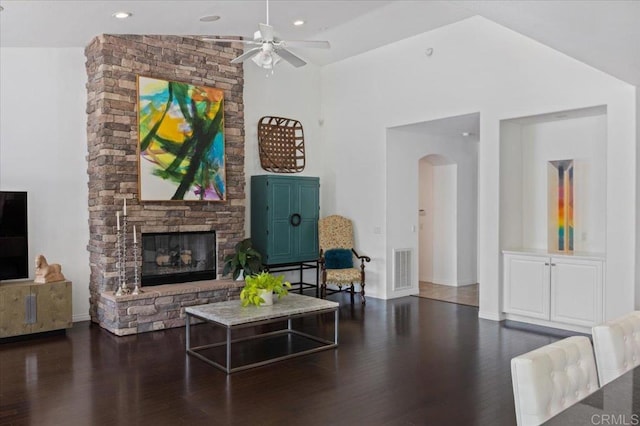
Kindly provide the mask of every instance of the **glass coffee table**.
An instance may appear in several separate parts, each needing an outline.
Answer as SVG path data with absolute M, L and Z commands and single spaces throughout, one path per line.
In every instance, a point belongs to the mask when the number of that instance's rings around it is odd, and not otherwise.
M 240 300 L 235 300 L 188 307 L 185 309 L 186 317 L 186 352 L 224 371 L 228 374 L 239 371 L 264 365 L 283 360 L 320 351 L 334 348 L 338 346 L 338 303 L 330 301 L 307 296 L 290 293 L 286 296 L 273 302 L 273 306 L 252 306 L 242 307 Z M 273 356 L 261 360 L 242 363 L 242 359 L 234 361 L 237 365 L 233 366 L 232 347 L 242 342 L 259 339 L 276 338 L 286 336 L 285 341 L 288 347 L 287 353 L 277 353 Z M 333 333 L 333 340 L 294 329 L 292 320 L 299 318 L 313 316 L 319 316 L 332 312 L 334 316 Z M 192 318 L 196 318 L 210 324 L 224 328 L 226 332 L 226 340 L 219 342 L 191 347 Z M 285 328 L 252 334 L 234 338 L 234 331 L 250 327 L 256 327 L 278 322 L 287 323 Z M 304 347 L 300 350 L 292 350 L 291 339 L 294 335 L 315 342 L 314 347 Z M 225 364 L 216 361 L 212 354 L 207 354 L 212 348 L 225 347 Z

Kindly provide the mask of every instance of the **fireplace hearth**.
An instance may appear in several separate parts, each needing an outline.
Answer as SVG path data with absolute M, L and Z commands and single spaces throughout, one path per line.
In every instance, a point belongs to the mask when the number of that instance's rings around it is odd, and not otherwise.
M 142 233 L 142 269 L 141 278 L 142 286 L 148 286 L 189 282 L 205 280 L 211 280 L 216 278 L 216 235 L 214 231 L 207 232 L 181 232 L 159 233 Z

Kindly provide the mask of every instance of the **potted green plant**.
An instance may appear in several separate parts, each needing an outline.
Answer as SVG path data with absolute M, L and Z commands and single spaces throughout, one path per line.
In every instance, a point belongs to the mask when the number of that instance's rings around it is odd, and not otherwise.
M 250 238 L 246 238 L 235 245 L 235 253 L 227 255 L 224 259 L 224 266 L 222 274 L 224 276 L 232 272 L 233 279 L 238 279 L 241 273 L 246 277 L 259 273 L 263 270 L 262 257 L 260 253 L 252 247 L 252 243 Z
M 240 294 L 240 299 L 243 306 L 254 305 L 258 306 L 265 305 L 271 305 L 273 294 L 277 294 L 279 298 L 286 295 L 291 287 L 291 283 L 284 280 L 284 275 L 275 276 L 269 273 L 264 271 L 257 274 L 245 277 L 245 285 Z

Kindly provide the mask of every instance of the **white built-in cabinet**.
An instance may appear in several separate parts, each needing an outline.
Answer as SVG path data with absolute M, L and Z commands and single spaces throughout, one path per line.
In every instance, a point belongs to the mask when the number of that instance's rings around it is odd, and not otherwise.
M 538 324 L 554 326 L 561 328 L 572 328 L 568 326 L 591 327 L 603 322 L 603 304 L 604 260 L 593 256 L 563 255 L 505 251 L 503 255 L 504 265 L 504 304 L 503 309 L 505 313 L 514 315 L 516 320 L 542 320 Z
M 506 312 L 533 318 L 548 320 L 550 309 L 550 270 L 548 257 L 508 254 L 504 253 L 504 311 Z

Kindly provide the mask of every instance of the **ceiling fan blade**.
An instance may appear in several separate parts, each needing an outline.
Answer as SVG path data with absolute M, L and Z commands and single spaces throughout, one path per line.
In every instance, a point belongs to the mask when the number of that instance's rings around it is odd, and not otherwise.
M 286 46 L 298 47 L 311 48 L 322 48 L 326 49 L 330 48 L 330 44 L 328 41 L 310 40 L 283 40 L 282 43 Z
M 306 65 L 306 62 L 285 48 L 281 47 L 275 49 L 275 52 L 284 60 L 288 62 L 292 65 L 296 67 L 300 67 Z
M 230 62 L 233 64 L 240 63 L 254 56 L 260 52 L 261 51 L 261 47 L 256 47 L 249 50 L 243 54 L 237 57 Z
M 228 43 L 237 42 L 245 44 L 254 45 L 261 45 L 262 43 L 258 41 L 246 39 L 233 39 L 211 38 L 202 38 L 203 41 L 216 42 L 223 42 Z
M 261 36 L 263 41 L 271 42 L 274 41 L 274 31 L 272 26 L 265 24 L 260 23 L 259 25 L 260 31 Z

